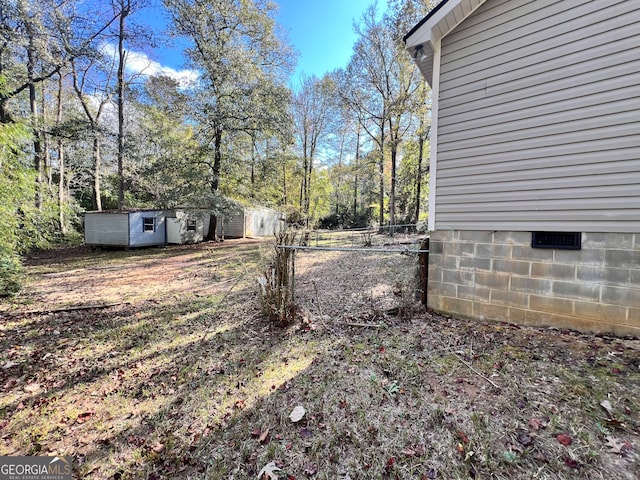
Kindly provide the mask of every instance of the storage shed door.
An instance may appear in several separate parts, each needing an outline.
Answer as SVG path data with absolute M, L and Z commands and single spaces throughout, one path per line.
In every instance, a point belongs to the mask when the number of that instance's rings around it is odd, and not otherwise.
M 181 244 L 182 242 L 181 234 L 180 229 L 180 220 L 177 218 L 166 218 L 167 234 L 167 243 L 176 244 Z

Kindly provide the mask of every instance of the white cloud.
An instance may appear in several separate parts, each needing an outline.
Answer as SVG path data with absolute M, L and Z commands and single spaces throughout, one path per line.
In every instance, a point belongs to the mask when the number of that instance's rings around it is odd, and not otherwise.
M 167 76 L 177 81 L 182 88 L 186 88 L 195 84 L 199 76 L 197 71 L 188 69 L 178 70 L 161 64 L 149 58 L 145 53 L 132 51 L 127 51 L 126 62 L 126 70 L 130 73 L 149 77 L 154 76 Z M 115 57 L 118 53 L 114 44 L 106 43 L 102 45 L 101 50 L 105 55 Z

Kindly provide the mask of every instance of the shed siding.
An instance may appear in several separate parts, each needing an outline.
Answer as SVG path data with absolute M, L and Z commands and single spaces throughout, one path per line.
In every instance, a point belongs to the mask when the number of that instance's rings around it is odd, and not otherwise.
M 243 209 L 238 209 L 224 217 L 220 216 L 218 218 L 216 232 L 217 236 L 222 236 L 223 232 L 225 238 L 243 238 L 245 235 L 245 226 L 244 221 L 245 214 Z
M 146 246 L 156 246 L 166 244 L 166 229 L 165 222 L 167 212 L 161 211 L 142 211 L 140 212 L 131 212 L 128 214 L 130 223 L 129 246 L 133 247 Z M 143 231 L 143 218 L 155 218 L 156 222 L 154 231 Z
M 640 2 L 628 0 L 596 0 L 583 2 L 546 0 L 489 0 L 442 40 L 441 72 L 438 116 L 436 228 L 453 228 L 463 230 L 571 230 L 589 232 L 636 232 L 640 230 L 640 31 Z
M 185 244 L 202 242 L 204 237 L 204 224 L 205 212 L 198 210 L 177 210 L 168 214 L 166 219 L 167 239 L 167 243 L 176 244 Z M 188 230 L 188 221 L 195 221 L 195 230 Z
M 255 237 L 272 236 L 281 230 L 282 220 L 281 222 L 282 214 L 269 208 L 255 208 L 251 209 L 248 209 L 245 214 L 246 229 L 245 233 L 247 237 L 253 238 Z
M 86 212 L 84 217 L 85 241 L 85 245 L 110 246 L 129 246 L 129 241 L 128 218 L 128 213 L 116 213 Z

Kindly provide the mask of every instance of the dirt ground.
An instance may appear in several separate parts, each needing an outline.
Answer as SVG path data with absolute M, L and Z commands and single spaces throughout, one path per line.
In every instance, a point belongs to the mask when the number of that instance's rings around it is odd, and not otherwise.
M 70 455 L 74 461 L 74 478 L 103 479 L 148 478 L 256 479 L 261 471 L 264 478 L 371 479 L 543 478 L 640 479 L 640 340 L 457 319 L 428 312 L 416 302 L 416 260 L 414 255 L 337 252 L 298 253 L 296 259 L 296 299 L 305 313 L 304 320 L 284 330 L 273 327 L 261 312 L 256 277 L 264 271 L 272 247 L 269 242 L 229 241 L 188 246 L 124 251 L 74 249 L 46 252 L 28 258 L 28 286 L 21 295 L 0 305 L 0 455 Z M 296 405 L 306 409 L 303 418 L 295 423 L 288 417 Z

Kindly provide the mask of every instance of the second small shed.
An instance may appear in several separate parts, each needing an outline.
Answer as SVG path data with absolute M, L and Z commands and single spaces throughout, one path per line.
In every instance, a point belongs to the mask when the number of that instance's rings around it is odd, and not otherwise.
M 245 207 L 237 205 L 225 215 L 219 215 L 216 230 L 216 236 L 228 238 L 255 238 L 274 235 L 284 229 L 286 217 L 283 213 L 267 207 Z
M 167 243 L 172 244 L 186 244 L 202 242 L 204 238 L 205 226 L 205 217 L 208 221 L 209 211 L 188 209 L 177 209 L 172 211 L 168 214 L 166 219 Z

